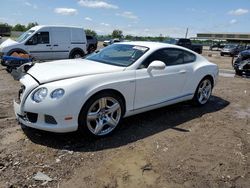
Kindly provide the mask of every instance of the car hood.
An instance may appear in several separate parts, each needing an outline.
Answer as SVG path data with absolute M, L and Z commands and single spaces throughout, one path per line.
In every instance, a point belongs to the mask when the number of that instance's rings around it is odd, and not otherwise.
M 72 60 L 63 60 L 55 61 L 44 63 L 36 63 L 32 68 L 31 67 L 27 73 L 36 79 L 40 84 L 54 81 L 59 80 L 71 78 L 83 76 L 99 74 L 115 72 L 122 71 L 126 68 L 117 66 L 100 63 L 93 61 L 82 59 L 74 59 Z
M 2 48 L 12 46 L 18 44 L 19 44 L 19 43 L 9 38 L 10 39 L 8 39 L 1 43 L 0 47 Z

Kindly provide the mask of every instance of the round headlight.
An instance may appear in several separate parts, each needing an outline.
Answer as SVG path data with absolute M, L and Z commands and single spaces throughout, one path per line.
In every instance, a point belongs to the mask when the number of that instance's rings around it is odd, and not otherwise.
M 64 95 L 65 91 L 64 90 L 60 88 L 61 89 L 57 89 L 52 92 L 50 96 L 51 96 L 52 99 L 58 99 L 62 97 Z
M 32 100 L 38 103 L 45 99 L 45 97 L 46 97 L 48 92 L 47 88 L 43 87 L 44 88 L 40 88 L 35 91 L 32 95 Z

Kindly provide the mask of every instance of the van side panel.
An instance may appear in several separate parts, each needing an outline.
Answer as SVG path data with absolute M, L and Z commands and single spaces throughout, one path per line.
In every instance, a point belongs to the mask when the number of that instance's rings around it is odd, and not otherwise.
M 80 42 L 84 43 L 85 42 L 84 37 L 83 29 L 75 28 L 71 28 L 71 42 L 73 43 Z
M 71 46 L 70 35 L 71 35 L 70 32 L 71 28 L 63 27 L 53 27 L 55 28 L 51 28 L 52 38 L 52 49 L 54 56 L 53 60 L 54 59 L 64 59 L 68 58 L 70 51 Z
M 82 49 L 85 54 L 87 54 L 87 41 L 86 36 L 84 30 L 85 29 L 77 28 L 71 28 L 71 50 L 76 49 L 74 48 L 78 48 Z

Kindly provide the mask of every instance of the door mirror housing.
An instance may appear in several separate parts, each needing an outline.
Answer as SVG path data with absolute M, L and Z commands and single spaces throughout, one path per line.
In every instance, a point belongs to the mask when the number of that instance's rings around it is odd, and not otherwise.
M 166 66 L 164 62 L 157 60 L 152 62 L 151 62 L 148 67 L 147 70 L 149 72 L 151 72 L 153 70 L 164 70 Z

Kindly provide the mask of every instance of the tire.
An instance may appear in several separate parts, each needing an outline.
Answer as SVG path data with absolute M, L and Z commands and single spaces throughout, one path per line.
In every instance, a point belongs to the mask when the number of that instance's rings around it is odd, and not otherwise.
M 15 53 L 15 52 L 19 54 L 19 53 L 28 54 L 27 52 L 21 49 L 14 49 L 10 51 L 7 53 L 7 56 L 11 56 L 11 54 Z
M 223 52 L 222 54 L 221 52 L 221 56 L 224 56 Z
M 90 45 L 88 49 L 88 54 L 93 53 L 94 52 L 96 48 L 92 45 Z
M 7 72 L 10 73 L 11 73 L 13 69 L 12 68 L 8 66 L 6 69 Z
M 211 79 L 208 77 L 206 77 L 202 79 L 198 85 L 194 96 L 192 100 L 195 105 L 200 106 L 204 105 L 209 101 L 210 95 L 211 97 L 213 87 Z
M 120 97 L 115 94 L 111 92 L 103 92 L 95 95 L 88 100 L 82 108 L 82 109 L 79 115 L 78 122 L 79 122 L 78 129 L 80 132 L 88 136 L 101 137 L 109 135 L 114 132 L 114 131 L 119 124 L 123 116 L 125 110 L 124 106 L 123 101 Z
M 241 76 L 242 76 L 243 72 L 244 71 L 238 70 L 236 68 L 235 73 L 236 75 Z
M 78 50 L 74 51 L 70 54 L 70 59 L 74 59 L 81 58 L 85 55 L 84 54 L 82 51 Z

